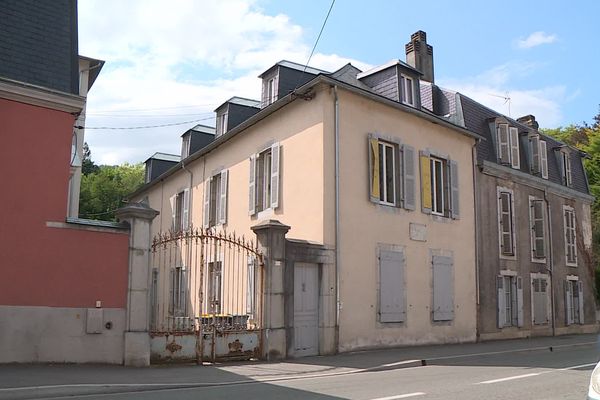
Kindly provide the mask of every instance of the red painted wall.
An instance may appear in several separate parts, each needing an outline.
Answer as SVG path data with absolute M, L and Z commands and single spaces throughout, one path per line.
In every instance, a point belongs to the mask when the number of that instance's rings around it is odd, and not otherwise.
M 101 300 L 103 307 L 125 307 L 128 269 L 128 236 L 124 234 L 86 231 L 71 229 L 50 228 L 46 226 L 47 221 L 64 222 L 66 217 L 72 130 L 75 117 L 67 113 L 7 100 L 0 99 L 0 305 L 52 306 L 63 307 L 94 307 L 96 300 Z

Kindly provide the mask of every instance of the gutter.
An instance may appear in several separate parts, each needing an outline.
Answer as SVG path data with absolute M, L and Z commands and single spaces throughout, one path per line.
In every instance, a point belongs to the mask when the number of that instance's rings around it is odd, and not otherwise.
M 337 89 L 337 85 L 333 85 L 334 99 L 334 126 L 335 148 L 335 263 L 334 263 L 336 282 L 335 290 L 336 302 L 335 329 L 335 345 L 336 353 L 339 352 L 339 325 L 341 305 L 340 298 L 340 226 L 340 209 L 339 205 L 340 201 L 339 194 L 340 193 L 339 186 L 340 157 L 339 156 L 339 102 Z
M 553 271 L 553 247 L 551 215 L 551 211 L 550 204 L 548 200 L 548 193 L 547 189 L 544 189 L 544 199 L 546 203 L 546 207 L 548 218 L 547 218 L 549 242 L 548 248 L 548 252 L 549 266 L 546 268 L 550 276 L 551 288 L 550 292 L 551 300 L 552 326 L 552 336 L 556 336 L 555 299 L 555 285 Z

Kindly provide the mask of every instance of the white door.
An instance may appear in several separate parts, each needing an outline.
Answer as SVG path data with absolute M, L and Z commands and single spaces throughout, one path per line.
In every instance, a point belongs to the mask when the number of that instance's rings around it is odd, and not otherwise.
M 318 268 L 317 264 L 296 263 L 294 269 L 294 347 L 296 356 L 303 356 L 318 355 L 318 298 Z

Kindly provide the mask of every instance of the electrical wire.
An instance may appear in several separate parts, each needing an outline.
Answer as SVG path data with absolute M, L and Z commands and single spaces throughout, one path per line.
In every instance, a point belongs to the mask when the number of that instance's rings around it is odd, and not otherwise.
M 303 74 L 308 66 L 316 48 L 322 34 L 327 22 L 331 12 L 336 0 L 332 0 L 332 2 L 329 9 L 318 36 L 313 47 L 307 62 L 305 63 Z
M 155 125 L 139 126 L 129 127 L 109 127 L 91 126 L 93 127 L 86 126 L 82 126 L 76 125 L 75 128 L 88 130 L 92 129 L 99 130 L 126 130 L 147 129 L 165 127 L 183 125 L 202 121 L 214 119 L 216 117 L 211 117 L 192 120 L 174 123 L 163 124 Z

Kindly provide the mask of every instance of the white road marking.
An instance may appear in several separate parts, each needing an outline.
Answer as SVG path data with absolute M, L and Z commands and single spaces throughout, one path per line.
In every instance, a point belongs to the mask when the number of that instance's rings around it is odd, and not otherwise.
M 413 392 L 415 393 L 410 393 L 406 394 L 384 397 L 372 399 L 370 400 L 392 400 L 401 399 L 418 396 L 424 395 L 427 393 L 421 392 Z
M 540 375 L 540 373 L 528 373 L 530 374 L 526 374 L 514 376 L 503 378 L 485 381 L 479 382 L 476 384 L 488 384 L 501 382 L 530 377 Z
M 576 369 L 583 368 L 591 366 L 594 366 L 598 363 L 587 363 L 589 364 L 584 364 L 558 369 L 563 371 Z M 554 372 L 552 371 L 547 371 L 550 372 Z
M 399 366 L 400 365 L 416 363 L 420 363 L 423 361 L 419 360 L 415 360 L 406 360 L 382 365 L 378 367 L 374 367 L 376 368 L 387 367 Z

